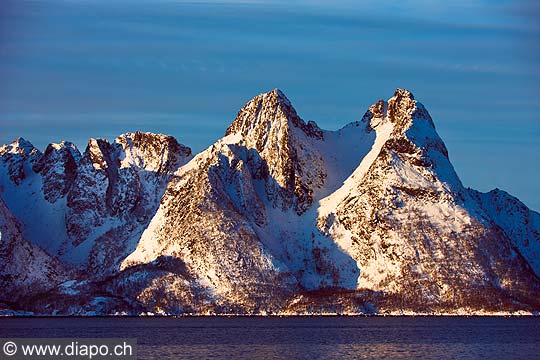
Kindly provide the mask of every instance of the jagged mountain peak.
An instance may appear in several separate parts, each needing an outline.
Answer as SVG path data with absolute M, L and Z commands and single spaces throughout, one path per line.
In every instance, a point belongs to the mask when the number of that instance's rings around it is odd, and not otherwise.
M 13 141 L 11 145 L 15 148 L 30 152 L 31 151 L 35 149 L 35 148 L 31 142 L 27 140 L 22 137 L 18 137 L 17 139 Z
M 80 245 L 92 235 L 92 229 L 98 226 L 109 231 L 96 238 L 96 247 L 103 246 L 113 237 L 118 238 L 115 246 L 120 246 L 119 253 L 126 250 L 121 246 L 126 246 L 127 238 L 133 236 L 130 231 L 139 231 L 141 225 L 149 220 L 158 205 L 166 184 L 175 170 L 185 163 L 191 155 L 191 149 L 180 144 L 173 136 L 141 132 L 121 134 L 111 143 L 104 139 L 91 139 L 77 169 L 77 176 L 67 196 L 68 211 L 66 217 L 67 233 L 75 247 Z M 93 258 L 90 253 L 90 261 L 94 269 L 103 269 L 102 260 Z M 116 254 L 106 261 L 110 261 L 121 255 Z M 129 226 L 125 225 L 130 219 L 134 220 Z
M 190 148 L 178 142 L 173 136 L 148 132 L 137 131 L 122 134 L 115 138 L 112 144 L 107 139 L 97 138 L 90 138 L 85 152 L 92 160 L 92 162 L 99 165 L 119 148 L 121 148 L 121 152 L 129 152 L 133 153 L 136 149 L 138 157 L 161 159 L 164 155 L 173 155 L 186 158 L 191 156 L 192 152 Z M 137 165 L 142 165 L 138 162 Z
M 225 135 L 240 133 L 245 137 L 252 137 L 263 140 L 271 129 L 276 127 L 287 129 L 291 127 L 295 127 L 301 129 L 307 136 L 321 139 L 323 135 L 322 131 L 315 123 L 311 121 L 306 124 L 299 116 L 289 100 L 282 91 L 277 88 L 272 91 L 258 95 L 245 104 L 238 113 L 236 118 L 228 128 Z
M 406 98 L 412 101 L 413 100 L 415 100 L 415 98 L 411 91 L 407 89 L 400 88 L 396 88 L 395 92 L 394 93 L 393 98 Z
M 167 135 L 144 132 L 128 132 L 111 141 L 91 138 L 82 157 L 71 143 L 50 144 L 42 155 L 22 138 L 0 149 L 0 194 L 7 205 L 4 212 L 0 198 L 0 249 L 6 237 L 18 237 L 22 256 L 3 250 L 0 274 L 13 274 L 8 283 L 26 285 L 18 275 L 28 271 L 31 253 L 42 258 L 34 268 L 56 265 L 30 244 L 42 246 L 51 258 L 77 267 L 78 272 L 69 283 L 48 291 L 42 302 L 33 302 L 28 308 L 46 313 L 58 308 L 61 314 L 74 314 L 84 308 L 96 310 L 91 300 L 95 293 L 110 298 L 117 310 L 97 310 L 102 315 L 118 311 L 217 312 L 295 311 L 319 303 L 325 312 L 350 307 L 351 314 L 362 310 L 363 302 L 378 311 L 411 309 L 426 312 L 462 308 L 474 310 L 539 309 L 538 295 L 540 291 L 540 215 L 503 191 L 495 190 L 484 194 L 462 187 L 427 111 L 409 90 L 397 89 L 389 99 L 375 102 L 360 121 L 351 123 L 337 131 L 321 131 L 316 124 L 303 122 L 284 93 L 276 89 L 257 96 L 244 105 L 223 137 L 191 160 L 191 150 Z M 63 273 L 54 269 L 49 278 L 63 281 Z M 20 232 L 16 227 L 7 210 L 20 219 Z
M 100 151 L 102 150 L 99 150 L 107 146 L 110 146 L 110 142 L 106 139 L 102 138 L 91 138 L 88 140 L 87 147 L 85 151 L 85 152 Z
M 0 148 L 0 155 L 4 155 L 5 153 L 20 154 L 29 154 L 40 153 L 38 149 L 34 147 L 32 143 L 22 137 L 19 137 L 9 144 L 2 145 Z
M 72 142 L 63 140 L 59 143 L 50 143 L 49 146 L 50 146 L 57 150 L 64 148 L 76 148 L 76 147 Z
M 394 133 L 402 133 L 408 130 L 413 125 L 413 119 L 420 120 L 427 120 L 428 125 L 434 127 L 433 123 L 427 111 L 421 103 L 416 100 L 414 96 L 409 90 L 397 88 L 391 98 L 386 101 L 382 99 L 371 105 L 362 118 L 362 122 L 366 123 L 366 131 L 374 130 L 387 121 L 392 123 L 394 128 Z
M 77 174 L 77 169 L 82 157 L 80 152 L 74 144 L 63 140 L 61 143 L 52 143 L 48 145 L 43 155 L 32 167 L 33 171 L 42 175 L 43 179 L 43 183 L 42 188 L 45 199 L 53 204 L 60 198 L 66 195 L 70 188 Z
M 277 101 L 282 102 L 289 104 L 290 104 L 290 101 L 286 96 L 283 91 L 277 88 L 275 88 L 265 94 L 263 94 L 274 98 L 275 98 Z
M 323 139 L 323 131 L 313 122 L 306 123 L 299 116 L 289 100 L 279 89 L 274 90 L 256 96 L 242 107 L 236 118 L 226 131 L 226 137 L 235 135 L 233 141 L 249 149 L 254 149 L 260 156 L 261 160 L 253 168 L 253 172 L 261 174 L 265 181 L 266 192 L 269 200 L 277 207 L 286 208 L 293 206 L 299 214 L 305 211 L 310 205 L 313 199 L 313 188 L 320 188 L 323 184 L 326 174 L 321 156 L 316 148 L 315 142 Z
M 107 169 L 109 160 L 109 156 L 112 152 L 112 147 L 109 141 L 105 139 L 99 138 L 90 138 L 87 147 L 84 153 L 83 158 L 89 158 L 92 163 L 96 169 Z
M 419 101 L 415 100 L 414 96 L 409 90 L 398 88 L 392 97 L 386 101 L 382 99 L 371 105 L 360 122 L 365 124 L 366 132 L 374 131 L 384 133 L 386 139 L 386 143 L 385 147 L 390 148 L 395 152 L 411 154 L 415 153 L 419 156 L 428 156 L 432 149 L 440 153 L 446 158 L 448 158 L 448 152 L 444 143 L 440 138 L 436 131 L 434 123 L 425 107 Z
M 147 132 L 141 131 L 136 131 L 134 132 L 130 132 L 124 133 L 118 136 L 115 140 L 115 142 L 120 143 L 123 141 L 131 140 L 135 146 L 139 145 L 147 141 L 157 141 L 155 140 L 164 141 L 178 141 L 174 137 L 169 135 L 158 133 Z
M 62 141 L 59 143 L 50 143 L 46 148 L 44 153 L 44 157 L 48 157 L 55 153 L 63 154 L 64 153 L 69 153 L 77 162 L 80 160 L 82 155 L 76 145 L 71 142 L 67 141 Z
M 478 284 L 495 293 L 506 287 L 499 279 L 512 278 L 511 282 L 518 288 L 522 282 L 537 285 L 525 263 L 512 252 L 513 242 L 528 251 L 520 251 L 533 268 L 539 264 L 534 259 L 540 248 L 531 240 L 540 238 L 533 230 L 526 227 L 537 219 L 526 207 L 513 203 L 501 195 L 506 211 L 503 217 L 509 218 L 508 212 L 517 214 L 508 223 L 498 219 L 499 215 L 494 209 L 490 215 L 484 208 L 499 209 L 504 205 L 493 206 L 497 201 L 491 193 L 477 195 L 474 201 L 462 185 L 449 160 L 445 145 L 437 133 L 430 115 L 421 103 L 416 100 L 410 91 L 398 89 L 388 101 L 380 100 L 371 106 L 363 118 L 368 132 L 376 132 L 374 146 L 341 189 L 321 201 L 319 212 L 320 229 L 334 239 L 356 259 L 360 273 L 358 287 L 377 289 L 383 288 L 409 297 L 410 285 L 423 275 L 427 279 L 436 279 L 436 285 L 423 285 L 424 299 L 449 299 L 460 301 L 475 293 Z M 511 223 L 518 224 L 515 231 L 504 234 L 500 229 L 512 229 Z M 467 285 L 459 284 L 462 278 L 471 279 Z M 461 267 L 457 265 L 466 258 L 469 265 Z M 446 289 L 456 289 L 461 294 L 457 295 Z
M 422 103 L 418 102 L 410 91 L 398 88 L 395 92 L 392 98 L 389 99 L 387 103 L 387 116 L 395 125 L 397 131 L 404 132 L 408 130 L 413 124 L 420 126 L 425 126 L 429 128 L 435 128 L 434 124 L 429 114 Z
M 7 165 L 9 169 L 9 177 L 14 184 L 18 185 L 28 176 L 31 171 L 31 167 L 41 158 L 42 153 L 28 141 L 21 137 L 19 137 L 10 144 L 2 145 L 0 148 L 0 153 L 1 161 Z
M 191 148 L 181 144 L 172 136 L 138 131 L 133 133 L 126 133 L 117 137 L 114 142 L 122 147 L 124 155 L 121 161 L 126 166 L 131 163 L 148 170 L 161 172 L 163 171 L 170 172 L 174 171 L 180 162 L 183 162 L 192 155 Z

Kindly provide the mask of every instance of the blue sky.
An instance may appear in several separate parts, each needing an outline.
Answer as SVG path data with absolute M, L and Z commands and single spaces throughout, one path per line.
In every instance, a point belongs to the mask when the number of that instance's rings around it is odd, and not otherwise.
M 241 106 L 253 96 L 277 87 L 285 92 L 305 120 L 315 120 L 322 128 L 335 129 L 359 118 L 376 99 L 390 97 L 396 87 L 408 88 L 429 109 L 439 132 L 449 149 L 451 160 L 465 185 L 484 191 L 497 187 L 508 191 L 536 210 L 540 210 L 540 118 L 540 6 L 534 1 L 432 1 L 426 0 L 342 2 L 308 1 L 210 1 L 200 2 L 168 1 L 6 0 L 0 6 L 0 144 L 22 135 L 43 150 L 49 141 L 72 140 L 84 151 L 88 137 L 113 138 L 123 132 L 141 130 L 171 134 L 198 152 L 221 136 Z

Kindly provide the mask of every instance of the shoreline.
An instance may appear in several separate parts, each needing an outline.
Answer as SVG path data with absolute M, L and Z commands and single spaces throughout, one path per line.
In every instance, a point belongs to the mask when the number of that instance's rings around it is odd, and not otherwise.
M 392 318 L 407 317 L 464 317 L 468 318 L 473 317 L 479 318 L 490 317 L 502 318 L 513 317 L 540 317 L 540 312 L 502 312 L 484 313 L 480 312 L 474 313 L 393 313 L 364 314 L 356 313 L 310 313 L 288 314 L 191 314 L 155 314 L 151 313 L 135 315 L 124 314 L 78 315 L 63 315 L 17 314 L 0 314 L 0 318 L 23 318 L 32 319 L 59 318 L 80 319 L 111 318 L 168 318 L 172 319 L 187 318 L 304 318 L 345 317 L 349 318 L 358 317 L 370 317 L 379 318 L 388 317 Z

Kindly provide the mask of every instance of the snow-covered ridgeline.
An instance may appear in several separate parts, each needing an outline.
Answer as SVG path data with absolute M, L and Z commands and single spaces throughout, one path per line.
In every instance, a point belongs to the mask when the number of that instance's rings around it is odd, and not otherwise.
M 509 195 L 497 191 L 483 194 L 464 188 L 450 163 L 447 151 L 426 109 L 406 90 L 398 89 L 390 99 L 373 104 L 360 121 L 354 122 L 337 131 L 322 130 L 313 122 L 304 122 L 280 90 L 258 95 L 243 106 L 222 139 L 192 158 L 190 150 L 165 135 L 142 133 L 123 134 L 112 143 L 93 138 L 82 155 L 69 143 L 51 144 L 43 154 L 21 139 L 0 149 L 1 194 L 11 211 L 21 220 L 24 235 L 52 255 L 85 271 L 47 295 L 40 304 L 55 303 L 60 312 L 91 313 L 148 312 L 162 314 L 199 313 L 355 313 L 392 312 L 443 313 L 465 308 L 474 313 L 538 309 L 540 216 Z M 79 299 L 88 299 L 86 303 L 71 307 Z

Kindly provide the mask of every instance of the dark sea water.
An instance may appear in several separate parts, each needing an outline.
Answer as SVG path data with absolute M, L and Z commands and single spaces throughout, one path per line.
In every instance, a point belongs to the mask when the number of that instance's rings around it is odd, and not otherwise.
M 540 318 L 465 317 L 238 317 L 190 317 L 180 318 L 0 318 L 0 337 L 113 337 L 138 338 L 138 359 L 540 359 Z

